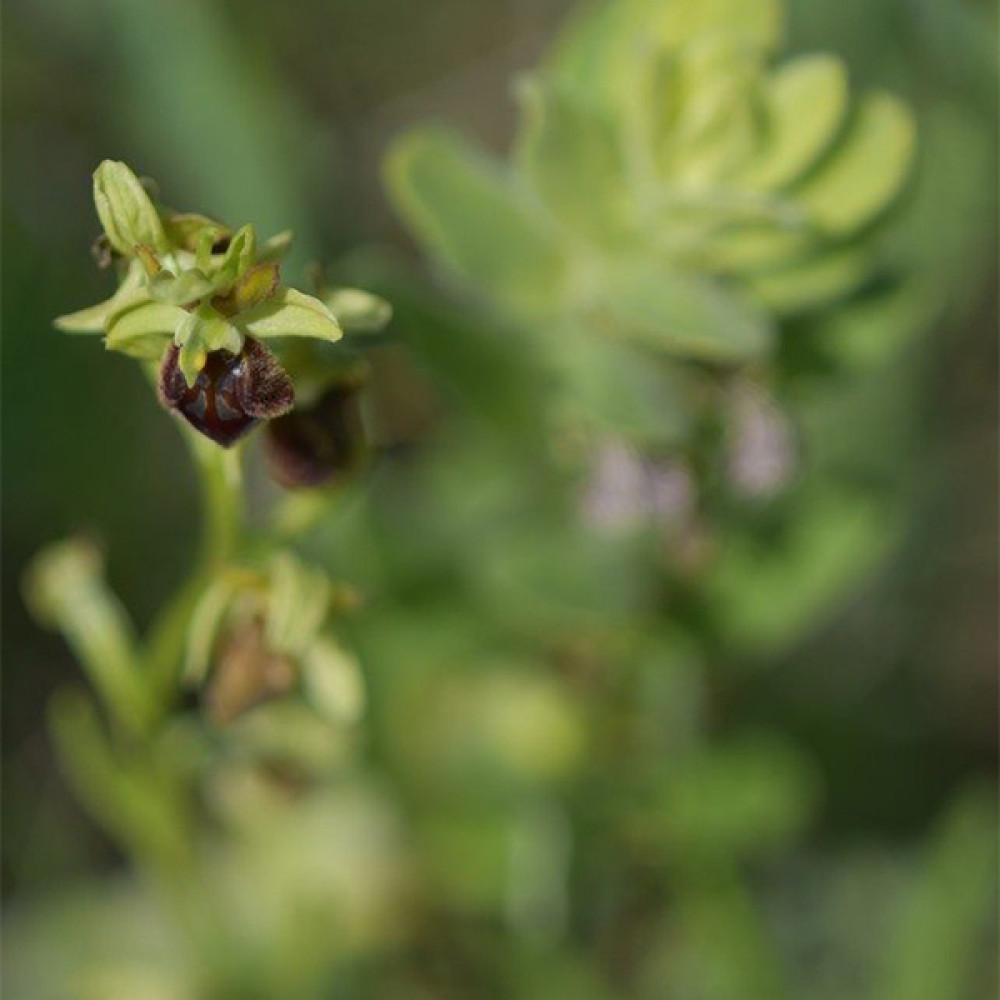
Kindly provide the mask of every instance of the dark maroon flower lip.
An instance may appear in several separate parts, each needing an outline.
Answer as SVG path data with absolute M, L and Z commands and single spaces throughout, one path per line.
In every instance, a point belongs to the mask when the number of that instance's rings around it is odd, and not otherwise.
M 354 382 L 344 382 L 330 387 L 310 406 L 295 410 L 269 424 L 264 442 L 269 468 L 275 479 L 287 488 L 314 487 L 347 480 L 362 468 L 368 456 L 368 446 L 361 409 L 361 386 Z
M 263 421 L 289 413 L 294 403 L 294 388 L 290 379 L 269 350 L 256 340 L 247 338 L 239 355 L 221 349 L 210 353 L 193 386 L 188 385 L 178 365 L 179 350 L 173 343 L 169 346 L 161 364 L 158 387 L 161 401 L 165 407 L 178 413 L 197 431 L 223 447 L 229 448 Z

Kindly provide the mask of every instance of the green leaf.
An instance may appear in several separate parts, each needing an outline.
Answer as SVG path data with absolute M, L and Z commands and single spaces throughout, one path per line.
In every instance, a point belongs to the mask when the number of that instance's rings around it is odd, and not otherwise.
M 655 153 L 659 171 L 684 190 L 708 188 L 725 180 L 755 154 L 762 139 L 762 117 L 758 89 L 763 67 L 760 52 L 729 36 L 718 36 L 684 50 L 677 57 L 678 64 L 674 74 L 671 119 L 662 130 L 659 146 Z
M 835 139 L 846 114 L 848 102 L 847 74 L 841 60 L 825 55 L 808 55 L 790 61 L 774 73 L 767 82 L 765 98 L 769 142 L 763 154 L 746 171 L 743 179 L 753 187 L 776 189 L 796 180 L 826 153 Z
M 158 360 L 162 355 L 166 340 L 173 336 L 179 325 L 189 317 L 188 313 L 178 306 L 154 301 L 148 298 L 118 312 L 109 322 L 106 343 L 107 348 L 141 359 Z
M 783 32 L 783 9 L 780 0 L 610 0 L 581 7 L 578 14 L 570 19 L 555 44 L 553 55 L 547 65 L 549 72 L 597 104 L 622 113 L 630 94 L 625 82 L 637 60 L 648 59 L 653 52 L 673 53 L 694 43 L 724 39 L 743 47 L 765 53 L 776 48 Z
M 754 854 L 779 848 L 791 842 L 814 813 L 817 800 L 816 776 L 796 748 L 764 733 L 746 733 L 677 763 L 665 779 L 661 802 L 663 824 L 672 847 L 690 858 Z
M 521 171 L 552 213 L 563 225 L 577 233 L 602 240 L 614 239 L 630 226 L 630 207 L 623 155 L 611 123 L 593 108 L 586 105 L 563 88 L 543 80 L 526 81 L 520 90 L 525 118 L 516 158 Z
M 397 208 L 419 238 L 448 267 L 465 280 L 493 294 L 515 311 L 545 315 L 557 310 L 565 292 L 566 262 L 564 250 L 544 219 L 498 167 L 449 134 L 431 130 L 417 130 L 404 137 L 391 151 L 387 165 L 387 181 Z
M 910 169 L 915 145 L 915 128 L 911 114 L 902 103 L 890 95 L 878 93 L 868 96 L 860 105 L 843 139 L 819 168 L 796 192 L 796 198 L 826 232 L 844 235 L 860 230 L 884 212 L 898 196 Z
M 685 405 L 686 387 L 679 375 L 629 347 L 581 330 L 568 330 L 558 369 L 563 389 L 562 410 L 571 421 L 622 437 L 638 445 L 653 447 L 676 443 L 683 438 L 688 428 L 689 416 Z
M 58 630 L 70 645 L 116 723 L 129 731 L 140 731 L 149 720 L 153 708 L 140 671 L 133 626 L 122 605 L 106 583 L 102 556 L 92 543 L 79 539 L 72 539 L 47 547 L 31 563 L 24 581 L 25 600 L 33 614 L 45 625 Z
M 995 797 L 986 789 L 970 788 L 951 805 L 927 849 L 925 861 L 889 946 L 884 973 L 875 994 L 876 1000 L 948 1000 L 972 996 L 976 971 L 994 963 L 991 958 L 996 938 L 995 922 L 997 883 L 997 826 Z
M 291 288 L 284 288 L 259 305 L 234 317 L 232 321 L 241 333 L 259 339 L 273 337 L 296 336 L 313 338 L 334 342 L 342 338 L 343 332 L 335 316 L 320 300 Z
M 342 328 L 348 333 L 376 333 L 382 330 L 391 319 L 393 311 L 391 304 L 384 299 L 361 289 L 349 288 L 339 288 L 323 294 L 324 303 L 336 317 Z
M 718 560 L 705 584 L 706 596 L 714 608 L 720 636 L 745 653 L 771 659 L 823 622 L 886 556 L 899 539 L 899 525 L 894 525 L 885 508 L 865 496 L 826 488 L 798 498 L 795 517 L 783 538 L 769 543 L 751 539 L 734 530 L 720 539 Z
M 858 291 L 872 275 L 877 262 L 877 254 L 871 246 L 862 245 L 848 247 L 807 259 L 784 268 L 757 275 L 748 281 L 748 289 L 755 299 L 767 308 L 782 314 L 793 313 L 828 305 L 843 299 Z
M 769 353 L 774 333 L 768 318 L 754 306 L 726 290 L 718 283 L 695 276 L 634 266 L 610 273 L 600 301 L 598 319 L 608 332 L 679 358 L 711 362 L 741 363 L 757 359 Z
M 122 162 L 105 160 L 98 167 L 93 176 L 93 194 L 98 215 L 110 242 L 118 252 L 127 257 L 134 257 L 136 244 L 144 244 L 161 253 L 169 251 L 169 244 L 160 218 L 143 186 L 129 167 Z
M 781 0 L 675 0 L 665 3 L 660 0 L 632 0 L 637 9 L 648 22 L 649 35 L 655 41 L 672 46 L 687 45 L 717 37 L 727 37 L 747 47 L 754 47 L 766 52 L 774 49 L 780 43 L 784 28 L 784 6 Z
M 132 261 L 125 278 L 116 292 L 109 298 L 93 306 L 57 318 L 54 322 L 55 327 L 63 332 L 76 333 L 104 333 L 109 319 L 118 313 L 147 298 L 146 292 L 143 288 L 142 266 L 139 261 Z
M 71 691 L 58 691 L 51 705 L 49 720 L 53 740 L 61 766 L 81 800 L 96 819 L 138 857 L 176 871 L 186 860 L 186 838 L 184 809 L 171 789 L 150 767 L 140 754 L 122 758 L 117 756 L 104 733 L 93 704 L 84 694 Z

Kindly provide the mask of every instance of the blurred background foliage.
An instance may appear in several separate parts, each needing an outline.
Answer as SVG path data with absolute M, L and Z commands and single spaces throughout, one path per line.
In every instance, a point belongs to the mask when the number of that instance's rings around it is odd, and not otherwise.
M 501 300 L 428 239 L 406 198 L 400 151 L 433 119 L 498 159 L 523 146 L 514 82 L 546 59 L 557 28 L 575 8 L 565 0 L 301 0 L 280 6 L 251 0 L 10 0 L 3 37 L 4 461 L 4 879 L 9 943 L 4 975 L 13 998 L 202 998 L 206 963 L 222 997 L 273 997 L 874 998 L 878 1000 L 977 1000 L 995 995 L 996 529 L 996 28 L 990 3 L 918 0 L 792 0 L 785 53 L 829 52 L 845 60 L 852 95 L 887 89 L 913 108 L 919 137 L 916 172 L 882 232 L 880 266 L 804 305 L 801 276 L 777 311 L 774 360 L 735 380 L 594 348 L 561 354 L 566 318 Z M 209 866 L 203 894 L 232 917 L 232 942 L 193 962 L 175 928 L 75 801 L 53 760 L 45 704 L 79 673 L 61 642 L 29 623 L 18 588 L 27 559 L 50 538 L 84 531 L 107 547 L 110 580 L 140 625 L 148 622 L 191 560 L 197 517 L 194 483 L 177 433 L 129 362 L 52 332 L 51 319 L 107 291 L 85 251 L 96 230 L 87 178 L 102 156 L 121 157 L 156 178 L 173 203 L 298 236 L 292 271 L 322 258 L 332 277 L 381 290 L 397 307 L 390 333 L 375 350 L 371 411 L 381 455 L 366 480 L 344 491 L 306 538 L 309 555 L 366 596 L 340 632 L 361 665 L 370 703 L 362 724 L 319 746 L 320 792 L 291 809 L 234 752 L 203 774 L 206 806 L 230 845 Z M 604 201 L 556 182 L 553 196 Z M 258 475 L 256 504 L 272 494 Z

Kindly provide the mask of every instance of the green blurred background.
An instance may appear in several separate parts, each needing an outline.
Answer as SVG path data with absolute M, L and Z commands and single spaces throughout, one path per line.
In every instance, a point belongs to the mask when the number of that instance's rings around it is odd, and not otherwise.
M 131 362 L 52 331 L 51 317 L 103 297 L 107 285 L 86 251 L 96 231 L 88 177 L 100 158 L 118 157 L 156 178 L 168 202 L 275 232 L 290 225 L 298 235 L 292 274 L 312 258 L 343 261 L 344 273 L 367 273 L 358 246 L 419 276 L 423 265 L 381 189 L 381 163 L 388 141 L 404 127 L 427 118 L 447 120 L 495 151 L 506 148 L 515 121 L 510 80 L 535 62 L 571 5 L 565 0 L 193 0 L 8 0 L 3 35 L 3 467 L 5 473 L 3 607 L 3 884 L 12 906 L 118 865 L 113 848 L 74 803 L 53 762 L 43 718 L 48 696 L 78 672 L 62 642 L 30 623 L 18 592 L 25 562 L 46 542 L 73 532 L 89 533 L 107 547 L 110 579 L 140 624 L 148 621 L 191 559 L 198 524 L 194 484 L 180 440 Z M 795 899 L 828 877 L 849 896 L 872 858 L 908 858 L 961 789 L 996 782 L 997 368 L 995 32 L 989 3 L 919 0 L 798 0 L 790 5 L 789 49 L 834 51 L 847 60 L 855 83 L 885 85 L 912 101 L 921 126 L 921 163 L 906 240 L 913 264 L 942 283 L 941 307 L 887 328 L 886 342 L 804 415 L 819 462 L 880 495 L 880 544 L 872 554 L 834 533 L 816 551 L 848 551 L 847 581 L 776 643 L 722 644 L 710 653 L 709 683 L 723 730 L 747 727 L 795 742 L 816 770 L 823 802 L 803 841 L 764 873 L 778 899 Z M 505 368 L 494 341 L 477 334 L 452 360 L 448 344 L 459 321 L 404 307 L 376 361 L 376 389 L 385 404 L 386 455 L 318 543 L 333 572 L 360 582 L 387 606 L 384 631 L 359 637 L 373 663 L 403 661 L 420 645 L 419 628 L 439 628 L 443 646 L 496 642 L 506 655 L 539 626 L 507 592 L 472 595 L 452 585 L 468 531 L 488 530 L 506 447 L 523 447 L 523 434 L 475 457 L 463 453 L 453 477 L 484 475 L 478 490 L 447 483 L 447 450 L 420 450 L 428 434 L 439 442 L 477 419 L 531 422 L 532 411 L 503 410 Z M 421 476 L 429 476 L 470 523 L 429 531 L 436 495 Z M 764 570 L 760 587 L 781 590 L 781 565 Z M 751 617 L 758 614 L 753 573 L 743 577 Z M 848 855 L 862 859 L 842 877 L 834 864 Z M 980 969 L 976 998 L 989 996 L 989 972 Z M 481 380 L 462 395 L 463 364 Z M 612 565 L 602 580 L 613 590 L 622 579 Z M 651 586 L 640 573 L 629 586 Z

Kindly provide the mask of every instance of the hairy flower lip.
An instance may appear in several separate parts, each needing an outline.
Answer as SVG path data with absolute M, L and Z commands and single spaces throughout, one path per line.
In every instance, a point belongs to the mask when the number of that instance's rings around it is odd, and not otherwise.
M 180 350 L 173 344 L 169 345 L 160 367 L 158 393 L 162 404 L 182 417 L 197 431 L 224 448 L 231 447 L 261 422 L 289 413 L 294 403 L 294 388 L 290 379 L 267 348 L 252 338 L 247 338 L 239 355 L 223 350 L 209 352 L 194 385 L 188 386 L 179 365 Z

